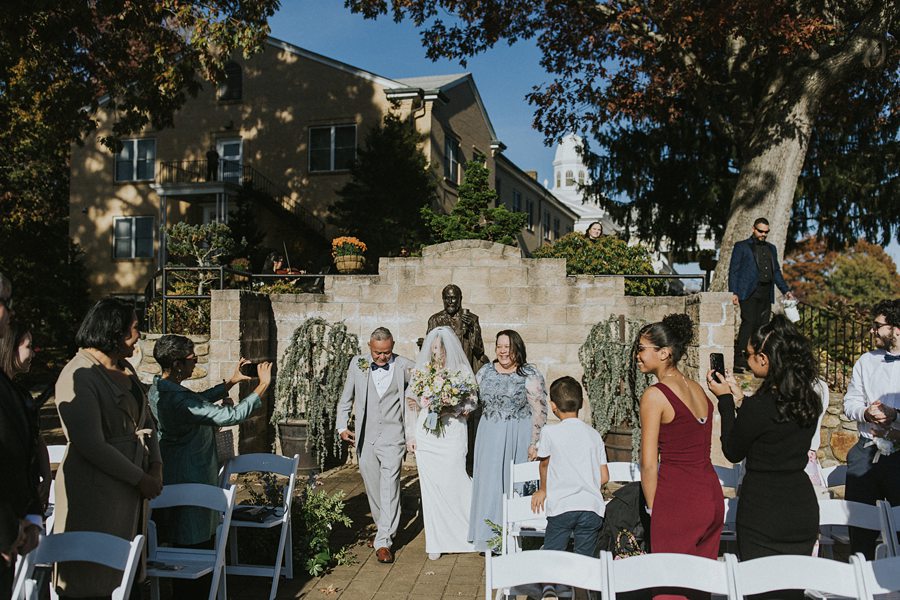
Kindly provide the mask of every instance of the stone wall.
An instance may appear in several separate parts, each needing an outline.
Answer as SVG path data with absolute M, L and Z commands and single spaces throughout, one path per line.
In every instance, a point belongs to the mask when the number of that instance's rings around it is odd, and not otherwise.
M 846 462 L 848 452 L 858 440 L 857 423 L 847 418 L 843 413 L 843 393 L 831 392 L 829 399 L 829 406 L 823 419 L 821 429 L 821 443 L 817 453 L 822 467 Z
M 153 357 L 153 347 L 162 334 L 155 334 L 143 333 L 138 344 L 137 351 L 131 360 L 137 371 L 141 381 L 148 385 L 152 384 L 153 376 L 161 374 L 161 368 Z M 209 387 L 209 380 L 208 373 L 209 369 L 210 339 L 208 335 L 189 335 L 187 336 L 194 344 L 194 349 L 198 360 L 191 377 L 181 383 L 187 388 L 196 391 L 203 391 Z
M 566 276 L 562 259 L 524 259 L 517 248 L 475 240 L 464 240 L 426 247 L 421 258 L 381 258 L 378 275 L 326 275 L 323 294 L 286 294 L 265 296 L 233 290 L 213 291 L 209 378 L 212 383 L 228 375 L 241 354 L 252 359 L 281 357 L 294 330 L 310 316 L 345 322 L 350 331 L 358 335 L 363 348 L 373 328 L 386 325 L 395 336 L 397 353 L 414 359 L 417 352 L 417 340 L 425 335 L 428 317 L 442 309 L 441 290 L 450 282 L 461 287 L 464 307 L 479 316 L 486 352 L 492 359 L 495 334 L 501 329 L 517 329 L 527 344 L 528 360 L 541 370 L 548 382 L 565 374 L 580 379 L 583 373 L 577 353 L 593 326 L 615 314 L 651 322 L 673 312 L 687 312 L 696 324 L 696 335 L 684 361 L 689 376 L 696 378 L 707 369 L 709 352 L 723 352 L 730 364 L 734 334 L 731 294 L 707 293 L 681 297 L 625 297 L 623 277 Z M 239 433 L 261 439 L 261 424 Z M 265 411 L 271 415 L 271 394 Z M 718 453 L 713 459 L 725 462 Z

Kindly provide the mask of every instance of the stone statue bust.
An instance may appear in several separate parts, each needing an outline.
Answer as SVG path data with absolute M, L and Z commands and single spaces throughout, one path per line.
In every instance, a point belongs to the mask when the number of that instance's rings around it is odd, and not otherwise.
M 434 314 L 428 319 L 427 332 L 439 326 L 447 326 L 453 329 L 460 341 L 474 372 L 478 371 L 488 360 L 485 355 L 481 331 L 478 316 L 462 307 L 462 294 L 460 288 L 454 284 L 449 284 L 442 291 L 444 310 Z

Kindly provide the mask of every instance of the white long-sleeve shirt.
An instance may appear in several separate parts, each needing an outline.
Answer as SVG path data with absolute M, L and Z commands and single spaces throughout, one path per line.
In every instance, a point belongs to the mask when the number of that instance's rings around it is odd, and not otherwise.
M 884 405 L 900 410 L 900 359 L 889 363 L 885 359 L 886 351 L 880 349 L 865 353 L 855 363 L 849 385 L 844 398 L 844 412 L 847 417 L 858 422 L 859 436 L 871 439 L 873 425 L 865 421 L 865 411 L 874 401 L 879 401 Z

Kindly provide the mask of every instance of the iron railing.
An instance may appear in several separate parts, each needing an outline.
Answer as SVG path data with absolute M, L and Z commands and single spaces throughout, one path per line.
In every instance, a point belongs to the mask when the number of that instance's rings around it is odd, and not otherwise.
M 818 364 L 819 375 L 825 380 L 832 391 L 845 392 L 849 383 L 853 366 L 860 355 L 874 347 L 869 324 L 849 315 L 841 315 L 825 309 L 803 303 L 798 303 L 800 318 L 798 326 L 811 342 Z
M 219 159 L 217 169 L 204 160 L 160 161 L 158 182 L 162 184 L 194 184 L 220 181 L 246 187 L 269 197 L 276 205 L 300 218 L 303 222 L 317 233 L 322 234 L 325 228 L 325 223 L 302 205 L 300 201 L 255 168 L 242 162 Z
M 170 301 L 196 300 L 211 304 L 211 292 L 200 294 L 174 294 L 170 292 L 170 284 L 173 280 L 173 273 L 190 273 L 199 274 L 205 272 L 216 273 L 207 283 L 206 290 L 219 289 L 236 289 L 255 290 L 267 283 L 278 280 L 298 281 L 297 292 L 322 293 L 324 286 L 324 274 L 256 274 L 237 270 L 224 266 L 195 267 L 181 266 L 169 266 L 157 271 L 146 286 L 144 303 L 145 309 L 142 330 L 157 333 L 169 334 L 169 305 Z M 199 276 L 194 280 L 186 278 L 181 281 L 188 281 L 193 285 L 199 285 Z M 195 307 L 199 310 L 202 305 Z

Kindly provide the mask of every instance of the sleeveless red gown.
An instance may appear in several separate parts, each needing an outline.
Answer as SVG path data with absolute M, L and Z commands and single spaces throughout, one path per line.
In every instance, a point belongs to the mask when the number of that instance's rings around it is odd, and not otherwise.
M 717 559 L 721 532 L 724 519 L 724 503 L 722 489 L 710 459 L 713 411 L 712 403 L 707 399 L 708 410 L 705 422 L 701 423 L 671 389 L 658 382 L 655 386 L 665 395 L 675 412 L 675 419 L 670 423 L 660 425 L 658 444 L 660 457 L 658 480 L 651 521 L 651 552 L 656 553 L 682 553 Z M 685 597 L 656 594 L 654 599 Z

